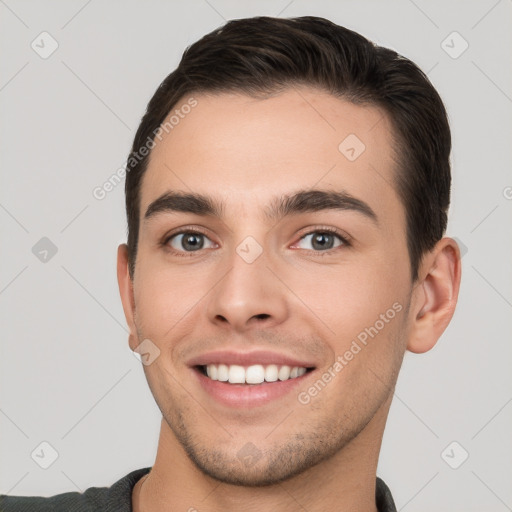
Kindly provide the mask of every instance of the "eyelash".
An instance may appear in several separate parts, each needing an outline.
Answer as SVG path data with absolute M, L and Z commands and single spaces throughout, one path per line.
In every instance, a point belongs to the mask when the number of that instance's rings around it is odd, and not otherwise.
M 342 234 L 339 230 L 329 227 L 320 227 L 309 231 L 300 236 L 299 241 L 312 234 L 326 233 L 336 235 L 342 243 L 342 245 L 324 251 L 306 250 L 309 252 L 321 257 L 331 254 L 336 250 L 345 247 L 351 247 L 350 239 L 346 234 Z M 197 228 L 185 229 L 182 228 L 181 230 L 164 237 L 160 245 L 171 253 L 180 257 L 189 257 L 200 251 L 178 251 L 169 248 L 168 244 L 171 239 L 176 236 L 186 234 L 195 234 L 202 235 L 208 238 L 208 234 Z

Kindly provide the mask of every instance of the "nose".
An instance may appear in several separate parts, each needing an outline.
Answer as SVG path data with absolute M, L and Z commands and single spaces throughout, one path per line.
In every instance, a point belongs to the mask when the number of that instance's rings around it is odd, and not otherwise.
M 287 301 L 286 289 L 280 281 L 275 277 L 276 271 L 271 266 L 265 250 L 252 262 L 241 252 L 233 251 L 229 256 L 229 261 L 225 261 L 226 265 L 224 275 L 208 295 L 207 314 L 210 321 L 220 326 L 228 327 L 239 332 L 243 332 L 253 328 L 258 329 L 274 327 L 284 322 L 289 314 L 289 305 Z

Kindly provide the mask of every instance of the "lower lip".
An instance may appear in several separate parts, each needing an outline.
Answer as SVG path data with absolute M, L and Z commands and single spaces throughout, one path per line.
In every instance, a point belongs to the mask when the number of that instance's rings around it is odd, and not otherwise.
M 231 384 L 224 382 L 212 380 L 198 370 L 194 368 L 193 372 L 198 379 L 203 389 L 213 398 L 224 405 L 241 408 L 260 406 L 280 398 L 288 394 L 297 386 L 304 382 L 304 379 L 312 372 L 308 372 L 301 376 L 283 381 L 278 381 L 270 383 L 254 384 Z

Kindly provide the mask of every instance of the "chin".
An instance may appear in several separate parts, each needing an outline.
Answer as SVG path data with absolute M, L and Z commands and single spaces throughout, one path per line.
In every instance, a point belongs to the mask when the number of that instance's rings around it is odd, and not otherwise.
M 236 451 L 204 448 L 198 449 L 197 444 L 184 446 L 190 459 L 201 472 L 215 480 L 226 484 L 247 487 L 262 487 L 274 485 L 290 479 L 307 471 L 322 461 L 330 458 L 338 452 L 346 442 L 339 439 L 326 443 L 326 437 L 322 439 L 316 437 L 316 442 L 306 441 L 305 439 L 283 442 L 277 446 L 268 447 L 263 451 L 258 449 L 256 445 L 249 441 Z

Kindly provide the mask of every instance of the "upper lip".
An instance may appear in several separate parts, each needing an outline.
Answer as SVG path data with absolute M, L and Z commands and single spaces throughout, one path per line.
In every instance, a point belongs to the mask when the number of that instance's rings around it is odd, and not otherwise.
M 279 353 L 266 350 L 239 351 L 235 350 L 218 350 L 201 354 L 201 355 L 194 357 L 188 361 L 188 366 L 204 366 L 210 364 L 219 364 L 249 366 L 258 364 L 265 365 L 275 364 L 283 366 L 312 368 L 316 366 L 310 361 Z

